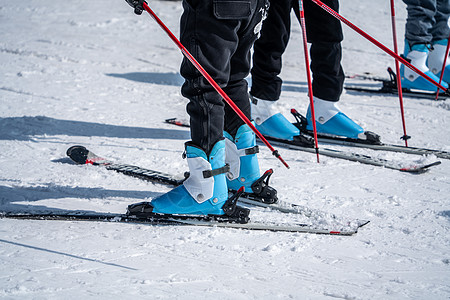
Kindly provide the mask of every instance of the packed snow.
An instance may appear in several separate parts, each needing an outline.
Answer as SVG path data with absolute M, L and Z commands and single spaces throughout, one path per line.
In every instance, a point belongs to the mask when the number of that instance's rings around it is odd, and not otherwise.
M 0 299 L 357 299 L 450 299 L 450 161 L 443 159 L 348 148 L 338 148 L 399 161 L 443 161 L 428 172 L 418 175 L 322 156 L 319 164 L 313 154 L 275 147 L 292 168 L 287 169 L 265 148 L 261 146 L 260 165 L 262 169 L 274 168 L 271 182 L 282 200 L 350 220 L 361 219 L 371 221 L 352 237 L 212 228 L 139 225 L 112 223 L 0 219 Z M 0 6 L 0 150 L 0 211 L 73 210 L 124 213 L 128 204 L 148 200 L 168 191 L 170 187 L 143 181 L 93 166 L 75 165 L 64 155 L 68 147 L 78 144 L 112 160 L 176 174 L 187 170 L 186 161 L 181 158 L 184 142 L 189 139 L 189 130 L 164 123 L 165 118 L 187 118 L 185 107 L 187 100 L 180 95 L 181 77 L 178 70 L 183 55 L 147 13 L 137 17 L 124 1 L 67 1 L 31 0 L 27 1 L 1 1 Z M 384 142 L 398 144 L 403 134 L 398 97 L 347 92 L 341 98 L 340 107 L 366 129 L 380 134 Z M 447 102 L 404 98 L 409 145 L 450 151 L 450 106 Z M 284 59 L 282 76 L 285 82 L 279 108 L 288 116 L 292 107 L 305 114 L 308 103 L 301 30 L 293 15 L 292 37 Z M 369 72 L 376 76 L 387 77 L 386 67 L 394 67 L 394 60 L 344 25 L 345 34 L 343 65 L 347 75 Z M 389 1 L 348 0 L 341 2 L 341 14 L 392 49 L 391 21 Z M 179 18 L 182 12 L 181 1 L 151 1 L 149 5 L 174 33 L 179 37 Z M 406 8 L 400 0 L 396 5 L 398 40 L 402 50 Z

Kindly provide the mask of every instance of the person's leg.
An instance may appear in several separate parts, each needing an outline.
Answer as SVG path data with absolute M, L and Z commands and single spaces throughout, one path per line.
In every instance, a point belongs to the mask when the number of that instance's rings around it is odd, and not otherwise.
M 186 79 L 182 87 L 182 94 L 190 101 L 186 107 L 190 117 L 192 141 L 186 143 L 186 156 L 189 166 L 190 176 L 182 185 L 163 195 L 151 201 L 155 213 L 196 214 L 225 214 L 222 208 L 228 197 L 228 190 L 225 175 L 228 169 L 225 164 L 225 142 L 223 138 L 224 114 L 224 103 L 221 97 L 185 57 L 181 67 L 181 75 Z M 236 33 L 240 28 L 241 21 L 253 13 L 250 6 L 251 0 L 231 3 L 227 1 L 197 0 L 183 0 L 184 11 L 181 20 L 181 36 L 180 41 L 221 87 L 227 87 L 230 76 L 230 60 L 232 55 L 238 47 L 239 39 Z
M 345 77 L 343 69 L 341 65 L 342 53 L 341 43 L 343 39 L 342 27 L 340 21 L 311 1 L 303 1 L 305 16 L 305 20 L 308 42 L 311 43 L 310 53 L 311 57 L 311 69 L 313 80 L 313 95 L 318 98 L 330 101 L 338 101 L 342 92 Z M 340 3 L 336 0 L 324 0 L 323 3 L 338 12 Z
M 417 44 L 430 44 L 433 38 L 431 31 L 432 27 L 435 22 L 436 4 L 436 0 L 402 0 L 407 6 L 407 18 L 405 28 L 405 38 L 408 42 L 409 46 Z
M 440 41 L 441 40 L 448 39 L 450 33 L 450 29 L 448 23 L 450 15 L 450 0 L 436 0 L 436 12 L 434 18 L 435 22 L 431 30 L 432 42 Z
M 437 9 L 437 5 L 436 0 L 403 0 L 407 6 L 408 15 L 405 30 L 405 38 L 404 55 L 411 64 L 436 82 L 440 81 L 438 77 L 430 71 L 427 65 L 427 61 L 433 38 L 432 33 L 432 29 L 436 22 L 435 17 Z M 401 77 L 401 83 L 403 88 L 412 89 L 416 89 L 435 92 L 437 90 L 436 86 L 413 71 L 403 65 L 400 67 Z M 448 89 L 447 83 L 443 82 L 442 85 Z
M 255 133 L 235 113 L 227 104 L 225 107 L 225 134 L 226 148 L 226 161 L 230 166 L 230 171 L 227 175 L 227 183 L 229 189 L 234 190 L 244 187 L 247 193 L 254 193 L 262 197 L 271 196 L 271 201 L 276 201 L 276 191 L 270 187 L 263 187 L 263 190 L 256 190 L 251 187 L 260 179 L 260 172 L 257 155 L 258 150 Z M 249 73 L 250 67 L 250 51 L 260 33 L 258 30 L 266 14 L 267 4 L 267 0 L 252 0 L 253 8 L 257 12 L 253 17 L 243 21 L 238 32 L 239 38 L 238 46 L 230 61 L 230 79 L 225 91 L 246 116 L 250 119 L 251 115 L 247 82 L 245 79 Z
M 341 111 L 337 105 L 343 90 L 343 85 L 345 77 L 341 63 L 342 57 L 342 50 L 341 43 L 343 39 L 343 33 L 340 21 L 311 1 L 304 1 L 305 19 L 308 40 L 311 44 L 310 52 L 311 56 L 311 68 L 313 80 L 313 90 L 316 126 L 318 132 L 322 133 L 348 137 L 358 139 L 366 139 L 363 129 L 351 119 Z M 325 0 L 324 3 L 337 12 L 339 11 L 339 2 L 336 0 Z M 308 121 L 307 130 L 313 130 L 311 109 L 309 106 L 306 117 Z
M 450 29 L 448 25 L 448 21 L 450 16 L 450 0 L 437 0 L 437 7 L 435 17 L 435 23 L 431 30 L 432 38 L 432 47 L 428 57 L 427 65 L 431 72 L 440 78 L 441 73 L 445 58 L 448 39 L 450 33 Z M 446 83 L 450 82 L 450 61 L 447 56 L 446 66 L 445 67 L 443 79 Z
M 252 80 L 251 95 L 260 99 L 275 101 L 279 99 L 281 91 L 282 80 L 279 76 L 282 66 L 282 56 L 288 44 L 290 33 L 290 25 L 291 27 L 290 14 L 293 0 L 271 0 L 267 16 L 262 25 L 261 34 L 260 38 L 254 43 L 253 64 L 251 71 Z
M 294 136 L 299 135 L 299 130 L 284 117 L 277 108 L 276 100 L 280 97 L 282 81 L 279 76 L 282 66 L 282 56 L 288 44 L 291 24 L 290 15 L 294 0 L 271 0 L 267 18 L 264 22 L 262 27 L 261 36 L 255 43 L 254 48 L 252 73 L 251 104 L 252 116 L 255 122 L 257 128 L 263 135 L 283 139 L 292 140 Z

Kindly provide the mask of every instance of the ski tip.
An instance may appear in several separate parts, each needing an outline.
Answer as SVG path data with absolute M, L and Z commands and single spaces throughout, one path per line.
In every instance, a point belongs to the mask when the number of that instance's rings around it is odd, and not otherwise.
M 417 166 L 407 167 L 400 169 L 400 171 L 412 173 L 418 174 L 423 173 L 428 171 L 430 167 L 436 166 L 441 164 L 441 161 L 437 161 L 426 165 L 421 166 Z
M 75 146 L 71 146 L 66 152 L 67 156 L 71 158 L 75 163 L 82 164 L 86 164 L 87 159 L 89 151 L 84 146 L 76 145 Z
M 79 145 L 76 145 L 69 147 L 66 152 L 66 153 L 69 157 L 74 151 L 78 151 L 82 150 L 87 151 L 87 149 L 83 146 Z
M 165 123 L 167 123 L 182 127 L 190 127 L 189 121 L 183 120 L 176 118 L 170 118 L 165 120 Z
M 370 220 L 358 220 L 358 228 L 360 228 L 370 223 Z

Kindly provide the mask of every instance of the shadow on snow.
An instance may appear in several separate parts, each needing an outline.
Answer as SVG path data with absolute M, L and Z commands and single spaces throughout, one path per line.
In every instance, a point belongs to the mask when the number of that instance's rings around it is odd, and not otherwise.
M 178 73 L 162 73 L 140 72 L 133 72 L 129 73 L 120 74 L 116 73 L 107 73 L 106 75 L 111 77 L 120 78 L 126 79 L 132 81 L 144 83 L 151 83 L 161 85 L 181 86 L 184 82 L 183 77 Z
M 59 135 L 82 136 L 95 136 L 119 138 L 138 138 L 161 139 L 166 139 L 189 140 L 189 132 L 185 130 L 165 129 L 150 128 L 113 125 L 89 122 L 57 119 L 44 116 L 24 116 L 22 117 L 12 117 L 0 118 L 0 140 L 16 140 L 27 141 L 32 139 L 31 136 L 48 135 Z
M 137 201 L 145 200 L 147 198 L 152 198 L 161 194 L 149 191 L 110 190 L 101 188 L 64 186 L 52 184 L 31 187 L 17 186 L 0 186 L 0 205 L 2 205 L 2 210 L 16 211 L 39 210 L 49 210 L 49 208 L 45 206 L 28 205 L 25 203 L 13 203 L 16 202 L 32 202 L 51 199 L 62 199 L 66 198 L 69 203 L 73 198 L 90 199 L 105 199 L 105 201 L 111 200 L 113 198 L 118 198 L 137 199 Z M 50 209 L 53 211 L 67 211 L 53 208 Z

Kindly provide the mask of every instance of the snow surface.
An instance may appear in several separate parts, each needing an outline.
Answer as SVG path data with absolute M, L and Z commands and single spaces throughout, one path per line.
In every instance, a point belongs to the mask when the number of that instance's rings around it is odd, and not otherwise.
M 275 173 L 271 182 L 283 200 L 351 219 L 371 220 L 356 236 L 346 237 L 288 233 L 256 232 L 228 229 L 137 225 L 89 222 L 35 221 L 0 219 L 0 298 L 7 299 L 325 299 L 450 299 L 450 196 L 450 162 L 446 160 L 425 174 L 417 175 L 325 157 L 317 164 L 315 155 L 291 150 L 278 149 L 291 167 L 288 171 L 262 146 L 259 163 L 263 169 L 274 168 Z M 0 108 L 0 210 L 81 210 L 123 213 L 128 204 L 150 199 L 167 191 L 169 187 L 145 182 L 95 167 L 73 165 L 65 156 L 66 148 L 80 143 L 98 154 L 117 161 L 173 173 L 184 172 L 188 166 L 181 156 L 184 142 L 189 138 L 188 130 L 164 124 L 164 118 L 185 117 L 186 100 L 180 95 L 181 78 L 178 72 L 182 56 L 179 50 L 148 15 L 136 16 L 124 1 L 88 0 L 68 1 L 31 0 L 0 2 Z M 446 102 L 404 98 L 410 145 L 450 151 L 450 105 Z M 377 132 L 385 142 L 399 144 L 402 128 L 397 97 L 347 93 L 342 96 L 341 108 L 367 129 Z M 279 106 L 287 116 L 292 106 L 304 113 L 308 104 L 304 62 L 299 25 L 293 21 L 293 34 L 284 61 L 283 77 L 285 84 Z M 389 1 L 347 0 L 341 3 L 341 14 L 391 48 L 392 43 Z M 387 66 L 394 66 L 393 59 L 346 27 L 343 64 L 347 74 L 366 72 L 385 77 Z M 175 1 L 150 1 L 150 5 L 177 37 L 181 3 Z M 432 161 L 436 158 L 360 150 L 376 156 L 391 159 Z M 402 50 L 406 12 L 402 1 L 397 2 L 397 25 L 399 45 Z

